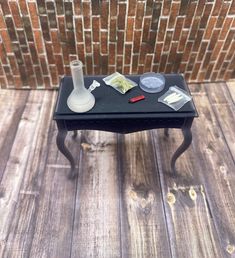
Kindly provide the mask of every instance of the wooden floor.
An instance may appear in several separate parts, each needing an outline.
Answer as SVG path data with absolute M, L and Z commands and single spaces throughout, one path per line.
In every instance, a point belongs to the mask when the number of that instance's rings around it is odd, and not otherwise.
M 67 180 L 66 176 L 69 170 L 68 161 L 58 152 L 55 142 L 57 130 L 52 118 L 53 110 L 57 93 L 52 91 L 26 91 L 0 90 L 0 245 L 0 257 L 38 257 L 50 257 L 54 258 L 81 257 L 107 258 L 120 257 L 147 257 L 210 258 L 235 257 L 235 103 L 235 84 L 216 83 L 218 84 L 196 84 L 190 86 L 200 116 L 193 124 L 193 141 L 191 147 L 177 162 L 178 174 L 175 178 L 170 172 L 169 161 L 172 154 L 182 141 L 182 136 L 179 130 L 170 130 L 169 139 L 165 137 L 162 129 L 123 135 L 94 131 L 80 131 L 75 141 L 70 132 L 67 138 L 67 144 L 76 158 L 76 165 L 80 177 L 74 181 Z

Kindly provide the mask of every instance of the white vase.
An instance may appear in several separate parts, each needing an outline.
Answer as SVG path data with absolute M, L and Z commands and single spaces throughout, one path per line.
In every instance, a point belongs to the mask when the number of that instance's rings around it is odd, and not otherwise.
M 84 84 L 83 73 L 83 65 L 81 61 L 77 60 L 70 62 L 71 73 L 72 75 L 73 84 L 74 88 L 67 100 L 67 104 L 70 109 L 75 112 L 81 113 L 86 112 L 93 108 L 93 107 L 95 103 L 95 99 L 92 93 L 87 89 L 86 88 Z

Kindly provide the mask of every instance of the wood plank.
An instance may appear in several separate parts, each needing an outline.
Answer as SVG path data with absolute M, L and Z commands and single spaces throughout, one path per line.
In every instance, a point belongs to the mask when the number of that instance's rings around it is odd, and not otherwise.
M 83 136 L 82 143 L 83 151 L 80 166 L 80 172 L 78 196 L 76 200 L 75 216 L 71 257 L 91 257 L 100 258 L 121 257 L 119 205 L 119 192 L 117 166 L 117 138 L 116 134 L 106 132 L 90 131 L 86 131 Z
M 218 233 L 224 256 L 227 257 L 231 257 L 235 255 L 235 188 L 232 186 L 235 185 L 235 173 L 234 175 L 235 167 L 231 154 L 224 140 L 224 137 L 219 127 L 218 122 L 207 97 L 205 94 L 205 87 L 202 85 L 197 86 L 197 92 L 199 88 L 200 93 L 194 95 L 194 99 L 200 115 L 193 127 L 194 143 L 193 147 L 194 147 L 195 156 L 197 156 L 200 161 L 203 173 L 200 173 L 200 177 L 203 184 L 216 228 Z M 194 88 L 192 87 L 192 91 L 194 92 Z
M 121 165 L 120 169 L 121 173 L 121 189 L 122 225 L 121 231 L 122 239 L 122 249 L 123 257 L 171 257 L 171 253 L 169 243 L 166 227 L 166 223 L 164 213 L 161 190 L 158 177 L 158 170 L 154 161 L 154 155 L 153 146 L 147 131 L 122 136 L 120 140 L 120 148 L 119 161 Z
M 1 112 L 0 121 L 0 150 L 1 148 L 0 157 L 0 181 L 1 181 L 10 153 L 12 146 L 16 133 L 18 126 L 20 120 L 25 107 L 25 104 L 29 94 L 29 91 L 2 90 L 0 92 L 0 108 Z
M 213 221 L 210 216 L 210 211 L 207 205 L 207 196 L 205 194 L 198 175 L 202 171 L 200 167 L 200 162 L 194 154 L 191 146 L 177 161 L 176 166 L 178 174 L 175 177 L 170 170 L 170 159 L 177 148 L 178 148 L 182 141 L 182 136 L 179 129 L 169 129 L 169 137 L 164 136 L 163 129 L 151 131 L 157 155 L 157 160 L 159 169 L 161 185 L 163 190 L 165 208 L 168 230 L 171 241 L 170 243 L 173 257 L 179 257 L 183 258 L 194 257 L 206 258 L 211 257 L 222 257 L 216 230 L 214 226 Z
M 15 207 L 19 197 L 19 193 L 21 184 L 22 183 L 29 157 L 32 150 L 32 141 L 35 131 L 36 126 L 36 122 L 38 118 L 40 113 L 41 103 L 43 97 L 45 93 L 41 91 L 31 91 L 24 111 L 21 119 L 19 125 L 7 164 L 0 186 L 0 212 L 1 216 L 0 231 L 0 240 L 1 244 L 0 246 L 1 250 L 4 248 L 7 237 L 13 216 L 14 216 Z
M 230 81 L 232 82 L 226 82 L 227 86 L 233 100 L 233 103 L 235 103 L 235 81 Z
M 36 200 L 36 209 L 34 222 L 33 237 L 29 257 L 70 257 L 73 225 L 74 217 L 74 209 L 77 187 L 77 180 L 68 180 L 67 176 L 70 168 L 68 162 L 62 154 L 57 150 L 56 141 L 57 129 L 53 121 L 53 133 L 49 148 L 49 154 L 46 168 L 41 187 L 40 192 Z M 79 161 L 80 145 L 80 133 L 75 140 L 72 137 L 72 132 L 70 132 L 67 137 L 66 142 L 68 147 L 76 158 L 76 165 Z
M 222 131 L 223 135 L 228 146 L 233 157 L 234 162 L 235 160 L 235 110 L 235 106 L 228 91 L 225 83 L 217 83 L 215 84 L 205 84 L 205 88 L 207 93 L 214 112 L 215 112 L 216 118 Z M 213 91 L 212 89 L 213 86 Z
M 33 236 L 34 230 L 34 225 L 37 208 L 36 205 L 38 197 L 40 193 L 40 189 L 45 170 L 48 152 L 48 145 L 51 140 L 52 135 L 51 130 L 51 124 L 52 114 L 54 107 L 56 92 L 46 91 L 42 103 L 40 114 L 36 123 L 35 133 L 32 140 L 32 149 L 30 152 L 27 165 L 22 183 L 20 188 L 19 197 L 16 206 L 14 216 L 9 229 L 9 233 L 6 242 L 6 247 L 4 251 L 4 256 L 9 257 L 28 257 Z

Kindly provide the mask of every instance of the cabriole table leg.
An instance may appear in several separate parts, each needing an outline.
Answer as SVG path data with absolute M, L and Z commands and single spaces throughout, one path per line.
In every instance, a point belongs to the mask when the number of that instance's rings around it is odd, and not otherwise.
M 67 135 L 67 131 L 68 132 L 64 125 L 65 124 L 61 121 L 57 121 L 58 132 L 56 140 L 57 146 L 60 152 L 69 160 L 71 167 L 71 168 L 70 172 L 68 176 L 71 180 L 73 178 L 77 175 L 75 172 L 75 163 L 74 159 L 72 155 L 68 149 L 65 144 L 65 139 Z
M 177 172 L 175 167 L 176 161 L 183 152 L 187 150 L 187 149 L 190 145 L 192 141 L 191 124 L 192 126 L 193 119 L 189 118 L 190 119 L 185 119 L 185 122 L 182 128 L 182 132 L 183 132 L 184 139 L 182 143 L 179 147 L 175 152 L 172 157 L 171 162 L 171 169 L 174 174 L 178 173 Z

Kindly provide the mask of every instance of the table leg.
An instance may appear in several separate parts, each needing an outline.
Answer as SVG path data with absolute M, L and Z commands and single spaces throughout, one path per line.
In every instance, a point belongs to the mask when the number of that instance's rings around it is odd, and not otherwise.
M 59 150 L 68 160 L 70 162 L 71 168 L 70 172 L 68 176 L 71 179 L 75 177 L 76 176 L 75 169 L 75 163 L 74 159 L 72 155 L 68 149 L 65 144 L 65 139 L 67 135 L 67 130 L 60 125 L 62 124 L 57 123 L 58 128 L 58 132 L 56 140 L 57 146 Z
M 192 138 L 191 127 L 193 119 L 186 119 L 184 124 L 182 128 L 182 132 L 183 132 L 184 139 L 182 143 L 176 151 L 172 157 L 171 162 L 171 169 L 174 174 L 176 174 L 176 170 L 175 165 L 176 161 L 183 152 L 187 150 L 187 149 L 190 145 L 192 141 Z

